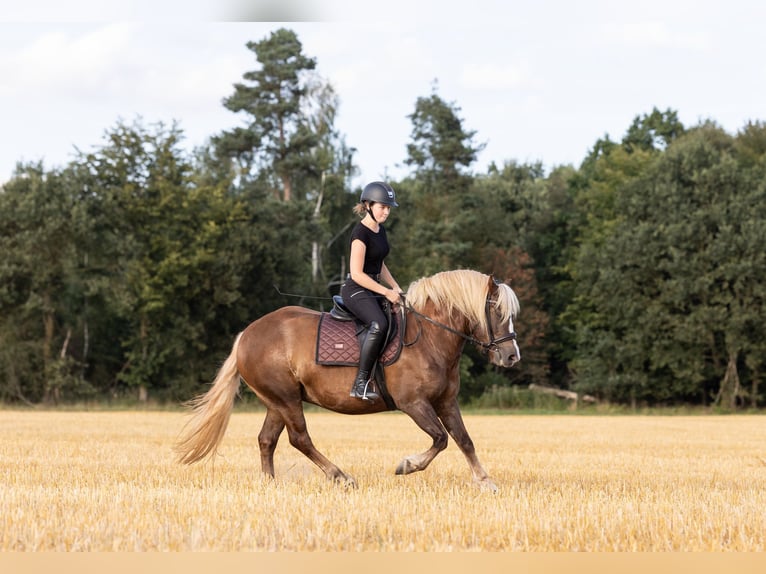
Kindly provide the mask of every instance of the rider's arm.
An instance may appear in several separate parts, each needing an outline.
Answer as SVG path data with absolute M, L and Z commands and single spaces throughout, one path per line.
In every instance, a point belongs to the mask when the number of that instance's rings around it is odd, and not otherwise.
M 383 262 L 381 272 L 381 279 L 387 284 L 397 293 L 401 293 L 402 290 L 387 267 Z
M 383 265 L 381 276 L 386 282 L 395 286 L 397 290 L 387 288 L 373 279 L 363 271 L 366 250 L 366 246 L 363 241 L 356 239 L 352 241 L 350 251 L 350 274 L 353 281 L 362 287 L 384 296 L 391 302 L 398 302 L 399 298 L 399 291 L 398 286 L 384 264 Z

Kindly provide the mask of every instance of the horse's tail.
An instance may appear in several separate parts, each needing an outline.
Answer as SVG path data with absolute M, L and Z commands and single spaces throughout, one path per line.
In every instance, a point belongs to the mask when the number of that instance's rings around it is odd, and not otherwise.
M 184 428 L 184 432 L 174 447 L 178 462 L 185 464 L 195 463 L 216 452 L 217 448 L 223 437 L 228 425 L 234 401 L 238 393 L 240 382 L 240 376 L 237 366 L 237 352 L 242 332 L 234 340 L 232 351 L 219 370 L 211 387 L 207 392 L 192 399 L 185 405 L 192 409 L 192 417 Z

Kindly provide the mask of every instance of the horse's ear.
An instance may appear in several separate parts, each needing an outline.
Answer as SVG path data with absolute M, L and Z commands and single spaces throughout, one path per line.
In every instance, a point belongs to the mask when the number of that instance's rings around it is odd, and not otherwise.
M 488 284 L 488 292 L 491 296 L 496 293 L 501 282 L 493 275 L 489 275 Z

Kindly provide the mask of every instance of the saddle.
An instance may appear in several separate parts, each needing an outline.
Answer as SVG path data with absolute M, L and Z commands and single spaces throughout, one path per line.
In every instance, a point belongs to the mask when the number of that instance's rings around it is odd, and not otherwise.
M 318 329 L 316 351 L 316 363 L 321 365 L 342 366 L 357 366 L 359 362 L 359 357 L 361 345 L 367 329 L 343 303 L 340 295 L 334 295 L 333 300 L 334 306 L 330 312 L 321 313 Z M 402 349 L 402 344 L 399 314 L 389 313 L 389 332 L 378 361 L 379 365 L 388 366 L 394 363 L 398 359 Z

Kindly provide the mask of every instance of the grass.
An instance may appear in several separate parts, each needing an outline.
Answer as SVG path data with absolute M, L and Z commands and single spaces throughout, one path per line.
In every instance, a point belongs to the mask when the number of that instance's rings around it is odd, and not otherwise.
M 187 418 L 184 413 L 168 411 L 36 411 L 0 410 L 0 551 L 342 551 L 765 551 L 766 545 L 766 420 L 761 416 L 631 416 L 585 415 L 465 416 L 480 458 L 500 489 L 495 495 L 473 487 L 466 462 L 453 443 L 422 473 L 397 477 L 393 472 L 401 457 L 427 449 L 430 441 L 403 413 L 350 417 L 322 412 L 307 413 L 308 427 L 318 448 L 358 481 L 357 491 L 333 485 L 282 437 L 275 458 L 276 480 L 261 476 L 256 439 L 264 414 L 259 412 L 234 412 L 220 454 L 214 462 L 185 468 L 174 463 L 171 447 Z

